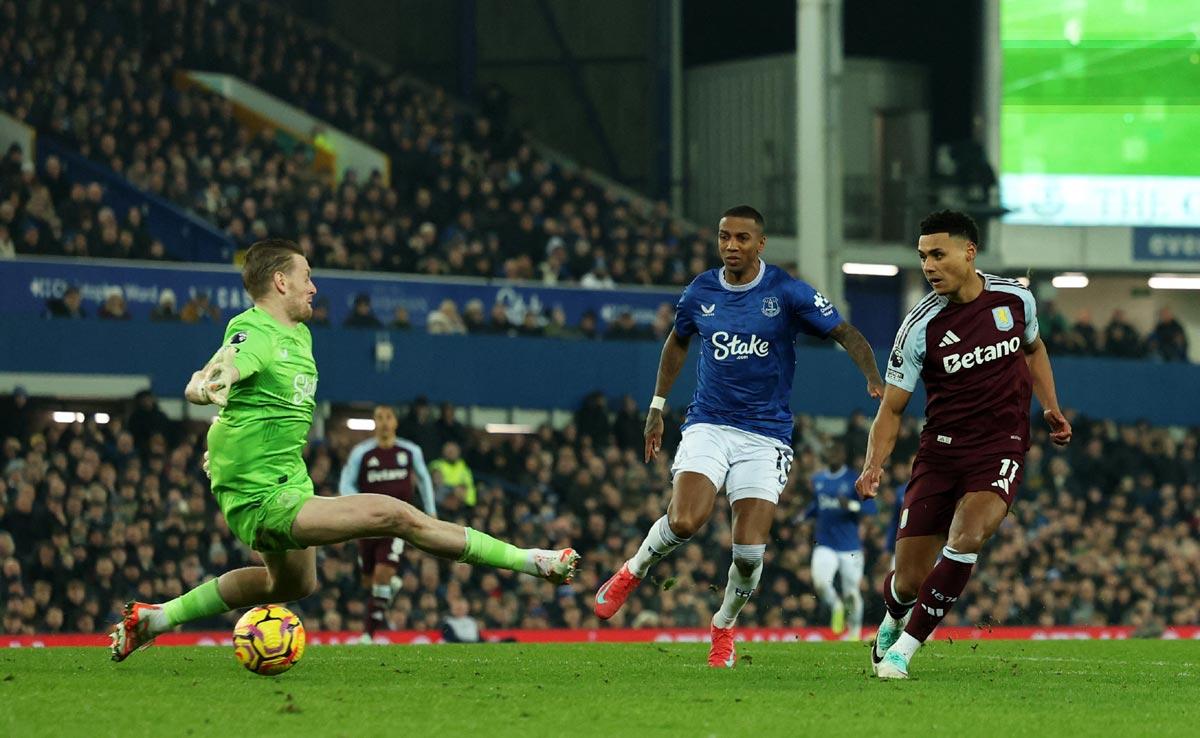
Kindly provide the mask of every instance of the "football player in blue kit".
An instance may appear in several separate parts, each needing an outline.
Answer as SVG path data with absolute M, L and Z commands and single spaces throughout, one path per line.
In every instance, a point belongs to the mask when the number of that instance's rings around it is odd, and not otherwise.
M 846 630 L 846 603 L 849 603 L 849 628 L 846 636 L 848 640 L 860 641 L 863 621 L 863 599 L 860 589 L 864 571 L 864 564 L 859 525 L 861 516 L 876 514 L 877 509 L 874 499 L 860 501 L 855 486 L 857 475 L 846 464 L 846 451 L 841 442 L 834 442 L 826 452 L 828 468 L 817 472 L 811 477 L 813 499 L 805 513 L 805 517 L 816 517 L 815 544 L 811 561 L 811 569 L 814 587 L 820 600 L 831 611 L 831 629 L 839 634 Z M 840 597 L 834 586 L 834 574 L 839 576 L 841 587 Z
M 685 542 L 709 519 L 718 491 L 724 488 L 732 509 L 732 563 L 722 605 L 711 622 L 710 667 L 732 667 L 736 661 L 733 626 L 740 611 L 758 585 L 775 510 L 791 466 L 793 418 L 789 404 L 796 365 L 795 342 L 800 334 L 832 338 L 843 346 L 866 379 L 869 396 L 882 397 L 883 385 L 871 347 L 859 331 L 841 318 L 836 308 L 815 288 L 760 258 L 766 244 L 763 216 L 751 206 L 727 209 L 718 223 L 718 249 L 724 267 L 701 273 L 684 291 L 677 305 L 674 327 L 662 350 L 654 395 L 645 425 L 645 461 L 650 462 L 661 450 L 664 402 L 684 363 L 693 336 L 701 340 L 697 387 L 686 415 L 681 442 L 672 465 L 673 494 L 666 514 L 654 523 L 635 555 L 596 592 L 595 613 L 606 621 L 616 613 L 653 565 Z

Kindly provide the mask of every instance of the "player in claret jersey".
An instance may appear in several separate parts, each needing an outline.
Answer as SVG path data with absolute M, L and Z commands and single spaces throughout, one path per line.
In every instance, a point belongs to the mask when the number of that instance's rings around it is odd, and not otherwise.
M 971 217 L 951 210 L 930 214 L 921 222 L 918 249 L 924 275 L 934 290 L 912 309 L 899 329 L 886 373 L 887 389 L 870 433 L 864 468 L 855 486 L 863 498 L 875 497 L 886 461 L 894 446 L 903 412 L 920 376 L 927 392 L 926 418 L 898 526 L 895 570 L 885 577 L 882 587 L 887 612 L 872 649 L 872 662 L 877 677 L 906 679 L 910 659 L 962 594 L 983 544 L 994 534 L 1012 504 L 1021 481 L 1025 452 L 1029 445 L 1031 392 L 1036 394 L 1055 444 L 1067 445 L 1073 431 L 1059 408 L 1046 347 L 1039 337 L 1034 297 L 1021 283 L 975 271 L 978 231 Z
M 648 572 L 649 567 L 689 539 L 709 518 L 718 492 L 724 487 L 733 511 L 732 564 L 722 606 L 711 621 L 710 667 L 732 667 L 736 661 L 732 625 L 758 584 L 775 509 L 791 467 L 793 418 L 789 405 L 796 362 L 794 343 L 800 333 L 832 338 L 842 344 L 866 378 L 870 396 L 880 398 L 883 387 L 870 346 L 857 329 L 842 320 L 834 306 L 814 288 L 759 258 L 766 244 L 762 215 L 747 205 L 727 210 L 719 222 L 718 245 L 724 267 L 702 273 L 686 288 L 677 306 L 674 328 L 665 343 L 660 360 L 655 393 L 645 426 L 645 459 L 648 463 L 659 452 L 663 430 L 662 407 L 684 362 L 693 335 L 701 341 L 697 388 L 683 427 L 683 438 L 673 462 L 673 495 L 666 515 L 654 523 L 639 549 L 596 593 L 595 612 L 603 620 L 613 616 Z M 820 391 L 819 378 L 810 378 L 812 391 Z
M 375 408 L 373 415 L 375 426 L 373 437 L 365 440 L 353 447 L 340 475 L 339 490 L 340 495 L 367 494 L 383 494 L 414 505 L 419 491 L 423 510 L 429 517 L 436 518 L 435 496 L 432 481 L 419 446 L 396 435 L 398 421 L 394 410 L 385 404 Z M 387 629 L 386 610 L 390 606 L 394 592 L 393 586 L 405 545 L 404 538 L 382 537 L 358 539 L 360 564 L 365 586 L 370 592 L 365 635 L 372 638 L 379 629 Z

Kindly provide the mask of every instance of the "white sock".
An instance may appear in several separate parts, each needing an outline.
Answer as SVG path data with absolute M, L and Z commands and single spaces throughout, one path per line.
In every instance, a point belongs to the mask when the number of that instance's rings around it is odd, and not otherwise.
M 722 605 L 718 612 L 713 616 L 712 624 L 719 628 L 731 628 L 735 623 L 738 615 L 758 584 L 762 573 L 766 544 L 736 544 L 732 545 L 734 561 L 729 570 L 727 584 Z M 753 567 L 749 576 L 742 575 L 739 563 L 744 567 Z
M 640 579 L 645 577 L 652 565 L 662 559 L 688 540 L 680 538 L 670 529 L 667 517 L 664 515 L 653 524 L 634 557 L 627 562 L 628 567 L 633 574 Z
M 910 661 L 915 652 L 924 644 L 906 632 L 904 632 L 890 650 L 896 651 L 906 659 Z

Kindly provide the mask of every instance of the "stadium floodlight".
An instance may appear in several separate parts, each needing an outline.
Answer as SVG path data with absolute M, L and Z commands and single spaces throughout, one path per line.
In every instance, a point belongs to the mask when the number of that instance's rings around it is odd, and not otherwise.
M 1086 274 L 1075 272 L 1064 273 L 1054 277 L 1051 281 L 1053 286 L 1060 289 L 1083 288 L 1087 287 L 1089 283 L 1089 279 Z
M 843 274 L 870 276 L 883 276 L 887 277 L 896 276 L 899 272 L 899 266 L 890 264 L 862 263 L 843 263 L 842 268 Z
M 64 411 L 54 411 L 51 416 L 55 422 L 62 423 L 71 423 L 76 422 L 76 413 Z
M 485 426 L 485 431 L 491 434 L 530 434 L 535 432 L 534 426 L 527 424 L 499 423 L 487 423 Z
M 110 416 L 108 413 L 98 412 L 93 415 L 94 421 L 98 424 L 106 424 L 110 422 Z
M 375 421 L 371 418 L 348 418 L 346 421 L 346 426 L 349 430 L 364 431 L 375 431 Z
M 1148 285 L 1151 289 L 1172 290 L 1200 290 L 1200 275 L 1189 275 L 1155 274 L 1148 279 Z

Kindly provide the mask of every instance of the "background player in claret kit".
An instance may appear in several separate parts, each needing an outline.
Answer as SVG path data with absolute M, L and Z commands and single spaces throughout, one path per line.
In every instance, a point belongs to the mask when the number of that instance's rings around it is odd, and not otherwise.
M 702 341 L 697 388 L 683 427 L 683 437 L 672 466 L 674 490 L 667 514 L 654 523 L 639 549 L 597 592 L 594 611 L 602 619 L 612 618 L 654 564 L 690 538 L 709 518 L 719 489 L 724 487 L 733 511 L 733 559 L 722 606 L 712 619 L 709 666 L 732 667 L 736 660 L 732 631 L 736 618 L 758 584 L 775 509 L 791 468 L 793 418 L 788 404 L 796 365 L 794 343 L 800 333 L 832 338 L 842 344 L 866 378 L 870 396 L 880 398 L 883 387 L 870 346 L 857 329 L 842 320 L 834 306 L 810 285 L 760 260 L 766 241 L 762 215 L 749 205 L 727 209 L 719 222 L 718 247 L 724 267 L 702 273 L 686 288 L 677 305 L 674 328 L 665 343 L 659 364 L 655 393 L 645 425 L 645 459 L 648 463 L 660 451 L 663 429 L 662 406 L 684 362 L 692 336 L 699 335 Z
M 831 629 L 839 634 L 846 630 L 846 603 L 849 603 L 849 624 L 847 640 L 861 640 L 863 613 L 863 599 L 860 591 L 864 568 L 860 531 L 861 516 L 876 514 L 876 503 L 871 498 L 860 502 L 855 489 L 855 475 L 845 463 L 846 453 L 843 443 L 839 440 L 831 445 L 826 453 L 828 468 L 815 473 L 810 480 L 814 497 L 805 513 L 805 517 L 816 517 L 815 542 L 811 563 L 813 584 L 819 598 L 831 611 Z M 840 597 L 834 586 L 835 574 L 839 578 L 841 589 Z
M 573 550 L 521 549 L 469 528 L 434 519 L 397 498 L 373 493 L 334 498 L 315 497 L 302 454 L 312 422 L 318 378 L 306 321 L 312 314 L 313 285 L 309 264 L 297 244 L 278 238 L 252 244 L 246 253 L 242 280 L 255 305 L 229 322 L 223 344 L 205 367 L 194 373 L 184 393 L 192 404 L 217 404 L 222 410 L 209 431 L 205 465 L 215 497 L 229 527 L 242 542 L 259 553 L 265 565 L 231 570 L 160 606 L 132 601 L 112 633 L 112 659 L 120 661 L 179 624 L 244 607 L 302 599 L 317 589 L 315 546 L 362 538 L 399 537 L 428 553 L 472 564 L 487 564 L 561 583 L 572 578 L 579 558 Z
M 898 526 L 895 569 L 885 577 L 882 587 L 887 612 L 871 651 L 875 673 L 882 678 L 907 678 L 909 661 L 963 592 L 982 546 L 1003 521 L 1020 485 L 1025 452 L 1029 445 L 1031 388 L 1040 402 L 1054 443 L 1065 446 L 1073 431 L 1060 411 L 1047 350 L 1039 336 L 1034 297 L 1021 283 L 977 272 L 974 267 L 979 232 L 971 217 L 953 210 L 931 213 L 921 222 L 918 249 L 924 275 L 934 290 L 911 310 L 899 330 L 887 369 L 887 389 L 871 429 L 864 469 L 856 484 L 862 497 L 874 497 L 883 474 L 883 465 L 894 447 L 902 414 L 920 376 L 927 391 L 926 418 Z
M 412 442 L 396 436 L 398 422 L 395 411 L 390 406 L 382 405 L 375 408 L 373 415 L 375 426 L 373 437 L 362 441 L 353 448 L 342 471 L 339 483 L 339 493 L 345 496 L 362 493 L 387 495 L 415 505 L 415 490 L 419 491 L 422 507 L 428 516 L 437 518 L 433 484 L 420 447 Z M 359 539 L 358 544 L 364 585 L 370 593 L 366 631 L 366 636 L 373 636 L 378 629 L 388 629 L 386 614 L 392 600 L 397 569 L 404 547 L 403 538 L 385 537 Z

